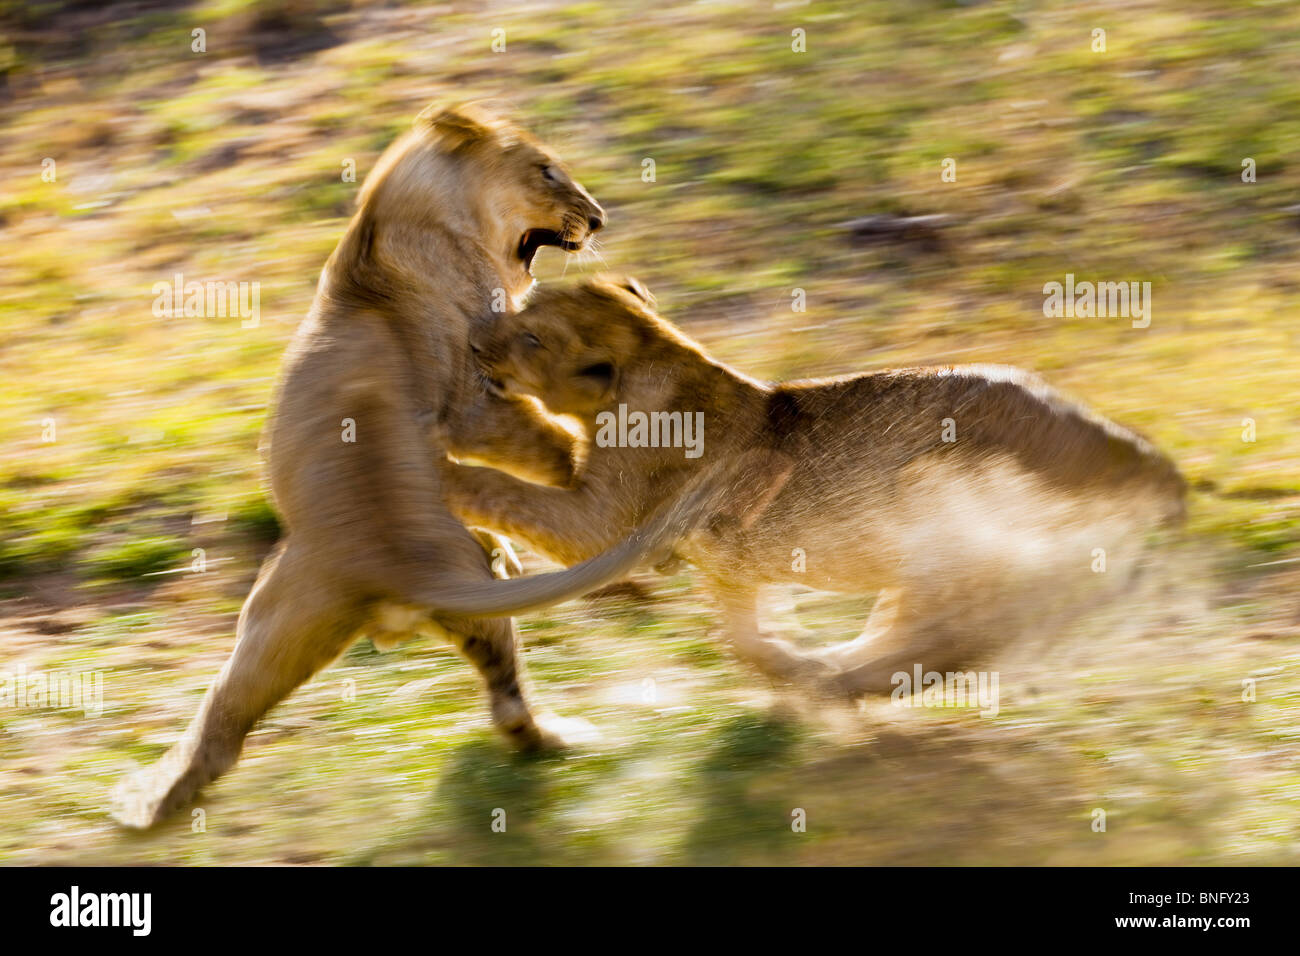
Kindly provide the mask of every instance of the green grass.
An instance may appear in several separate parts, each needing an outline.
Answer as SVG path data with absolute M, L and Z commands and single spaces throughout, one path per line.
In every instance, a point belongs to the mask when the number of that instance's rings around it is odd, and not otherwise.
M 1292 688 L 1300 649 L 1300 360 L 1297 196 L 1300 178 L 1300 10 L 1284 4 L 1133 2 L 1097 9 L 1062 3 L 733 5 L 546 4 L 496 11 L 335 3 L 303 5 L 338 41 L 309 53 L 258 50 L 272 6 L 225 1 L 59 28 L 77 43 L 0 42 L 13 99 L 2 107 L 0 224 L 0 594 L 8 599 L 0 663 L 103 671 L 109 704 L 100 718 L 0 707 L 0 862 L 468 862 L 1296 863 L 1300 701 Z M 603 263 L 644 279 L 670 316 L 726 360 L 759 377 L 803 377 L 895 364 L 983 361 L 1022 365 L 1156 440 L 1195 483 L 1179 600 L 1084 626 L 1045 661 L 1008 662 L 999 717 L 872 705 L 860 712 L 828 712 L 778 696 L 727 656 L 708 633 L 711 618 L 684 578 L 656 587 L 668 600 L 628 611 L 561 608 L 526 621 L 527 664 L 542 702 L 598 724 L 608 743 L 566 758 L 512 758 L 494 740 L 469 667 L 423 641 L 386 656 L 360 645 L 271 716 L 237 770 L 204 795 L 205 834 L 181 821 L 152 836 L 122 837 L 104 820 L 104 793 L 119 773 L 172 741 L 229 648 L 238 606 L 278 526 L 261 487 L 257 443 L 283 345 L 303 314 L 358 187 L 338 175 L 351 158 L 361 181 L 380 151 L 427 101 L 495 96 L 559 150 L 609 212 Z M 1042 285 L 1065 276 L 1153 283 L 1154 322 L 1044 318 Z M 152 286 L 179 271 L 187 278 L 261 282 L 262 321 L 154 316 Z M 852 245 L 840 223 L 875 212 L 951 215 L 942 249 Z M 829 633 L 850 634 L 862 608 L 827 599 L 800 613 Z M 0 23 L 39 38 L 42 21 L 5 2 Z M 538 262 L 543 281 L 558 280 L 566 265 L 549 249 Z M 1241 702 L 1241 679 L 1259 673 L 1257 700 Z M 192 27 L 208 30 L 208 53 L 190 53 Z M 792 28 L 807 30 L 807 54 L 790 51 Z M 507 29 L 507 53 L 489 51 L 495 26 Z M 790 311 L 792 288 L 806 290 L 808 312 Z M 1257 183 L 1241 182 L 1242 158 L 1257 161 Z M 791 832 L 793 808 L 807 810 L 808 832 Z M 1108 809 L 1108 832 L 1091 832 L 1095 808 Z M 1107 29 L 1107 52 L 1091 52 L 1093 28 Z M 208 571 L 181 573 L 202 547 Z M 941 182 L 941 161 L 952 157 L 958 181 Z M 506 810 L 507 833 L 490 830 L 495 808 Z M 641 701 L 647 677 L 659 688 L 657 705 Z M 57 161 L 57 181 L 41 181 L 44 158 Z

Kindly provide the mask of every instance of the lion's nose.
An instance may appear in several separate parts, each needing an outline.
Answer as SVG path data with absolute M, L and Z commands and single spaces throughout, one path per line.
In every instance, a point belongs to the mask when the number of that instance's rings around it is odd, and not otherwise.
M 589 232 L 594 233 L 603 227 L 605 223 L 605 219 L 603 213 L 594 213 L 589 216 L 588 222 Z

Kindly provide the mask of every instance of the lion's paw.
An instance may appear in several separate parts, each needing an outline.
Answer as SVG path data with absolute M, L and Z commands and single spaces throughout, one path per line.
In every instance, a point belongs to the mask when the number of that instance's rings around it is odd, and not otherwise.
M 543 749 L 556 750 L 586 749 L 598 744 L 602 738 L 599 730 L 591 723 L 581 718 L 563 717 L 553 714 L 538 715 L 536 722 L 541 737 Z

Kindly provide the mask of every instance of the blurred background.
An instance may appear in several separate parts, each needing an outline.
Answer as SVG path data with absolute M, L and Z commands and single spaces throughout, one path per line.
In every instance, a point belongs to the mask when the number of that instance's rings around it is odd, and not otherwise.
M 1147 864 L 1300 863 L 1300 6 L 1277 1 L 704 3 L 83 2 L 0 3 L 0 672 L 100 674 L 103 711 L 21 701 L 0 708 L 0 863 L 840 863 Z M 271 714 L 251 738 L 241 764 L 200 799 L 201 816 L 125 837 L 104 816 L 109 786 L 131 765 L 154 760 L 178 735 L 232 644 L 236 613 L 278 528 L 262 492 L 256 445 L 279 360 L 373 161 L 427 102 L 492 97 L 557 150 L 610 214 L 599 253 L 575 262 L 544 249 L 535 270 L 543 282 L 609 268 L 641 277 L 669 316 L 725 360 L 756 377 L 805 377 L 900 364 L 1002 362 L 1022 366 L 1155 440 L 1193 483 L 1186 539 L 1163 560 L 1165 590 L 1097 613 L 1002 661 L 999 715 L 954 708 L 823 708 L 773 688 L 723 653 L 688 572 L 523 619 L 526 662 L 538 704 L 597 724 L 604 743 L 569 757 L 512 758 L 493 736 L 475 672 L 429 639 L 380 656 L 364 641 Z M 1152 283 L 1151 326 L 1138 330 L 1124 317 L 1045 317 L 1043 285 L 1066 278 Z M 184 280 L 259 283 L 261 321 L 155 314 L 155 285 Z M 797 593 L 781 613 L 826 639 L 855 634 L 871 601 Z M 508 834 L 490 830 L 495 807 L 508 811 Z

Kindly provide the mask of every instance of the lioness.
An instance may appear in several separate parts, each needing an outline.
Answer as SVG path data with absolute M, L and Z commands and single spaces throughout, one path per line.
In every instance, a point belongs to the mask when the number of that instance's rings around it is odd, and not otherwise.
M 469 353 L 469 340 L 521 301 L 532 286 L 531 262 L 542 245 L 577 251 L 605 221 L 604 212 L 551 151 L 514 127 L 472 107 L 423 112 L 410 132 L 389 147 L 363 185 L 355 217 L 322 271 L 314 303 L 288 349 L 267 430 L 270 489 L 287 533 L 265 563 L 239 617 L 237 644 L 180 741 L 155 765 L 126 780 L 115 793 L 115 817 L 128 826 L 151 826 L 236 761 L 246 735 L 259 717 L 368 630 L 380 645 L 420 627 L 443 632 L 478 669 L 487 683 L 494 725 L 521 748 L 560 744 L 533 717 L 521 693 L 513 624 L 505 615 L 575 596 L 631 569 L 678 516 L 672 515 L 580 569 L 514 581 L 495 580 L 480 542 L 445 508 L 438 464 L 449 456 L 499 462 L 527 479 L 565 483 L 573 476 L 573 436 L 530 401 L 485 392 Z
M 554 411 L 579 418 L 592 441 L 574 486 L 545 488 L 466 466 L 449 472 L 449 502 L 468 523 L 502 530 L 561 563 L 579 562 L 607 547 L 712 460 L 737 460 L 749 477 L 740 480 L 730 516 L 684 536 L 676 551 L 695 564 L 725 611 L 727 635 L 738 653 L 773 674 L 841 695 L 888 691 L 899 669 L 964 664 L 998 639 L 968 626 L 983 602 L 997 603 L 1017 561 L 1029 572 L 1057 559 L 1086 573 L 1090 550 L 1075 551 L 1067 529 L 1078 528 L 1088 549 L 1098 540 L 1098 528 L 1120 513 L 1180 515 L 1184 483 L 1173 464 L 1142 438 L 1063 398 L 1034 377 L 1011 367 L 981 366 L 894 369 L 823 380 L 768 385 L 755 381 L 708 356 L 698 344 L 655 314 L 649 294 L 633 279 L 608 279 L 541 291 L 527 308 L 473 335 L 474 354 L 499 395 L 533 395 Z M 791 581 L 830 591 L 881 592 L 866 632 L 857 640 L 806 653 L 759 631 L 755 605 L 759 585 Z

